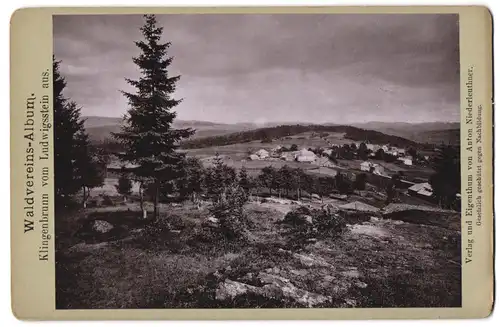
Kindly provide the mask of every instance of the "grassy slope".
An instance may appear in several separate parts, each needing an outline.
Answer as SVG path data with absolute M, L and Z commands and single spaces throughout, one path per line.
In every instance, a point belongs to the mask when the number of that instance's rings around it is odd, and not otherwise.
M 219 236 L 206 244 L 199 233 L 200 221 L 208 214 L 205 209 L 199 211 L 188 205 L 180 207 L 165 206 L 161 211 L 180 217 L 186 226 L 180 233 L 167 235 L 163 244 L 155 245 L 139 232 L 117 241 L 84 246 L 78 251 L 69 250 L 78 240 L 74 237 L 70 238 L 62 231 L 76 228 L 78 219 L 83 219 L 88 213 L 81 212 L 74 216 L 61 217 L 56 240 L 60 250 L 57 254 L 58 308 L 149 308 L 216 307 L 295 306 L 289 303 L 256 302 L 245 296 L 232 302 L 217 302 L 214 297 L 216 285 L 226 278 L 238 280 L 249 274 L 267 270 L 291 280 L 294 285 L 311 292 L 333 296 L 332 307 L 347 307 L 346 300 L 358 307 L 402 307 L 407 306 L 431 307 L 460 306 L 460 257 L 459 244 L 442 239 L 457 236 L 457 231 L 431 226 L 379 222 L 363 224 L 364 232 L 347 232 L 337 239 L 323 239 L 299 252 L 321 258 L 332 266 L 327 268 L 319 266 L 307 266 L 294 257 L 285 255 L 278 249 L 287 247 L 285 227 L 275 224 L 287 212 L 281 208 L 274 208 L 272 204 L 247 204 L 246 209 L 251 225 L 253 240 L 249 244 L 225 243 Z M 366 288 L 359 288 L 359 282 L 366 283 Z M 119 214 L 121 220 L 126 215 Z

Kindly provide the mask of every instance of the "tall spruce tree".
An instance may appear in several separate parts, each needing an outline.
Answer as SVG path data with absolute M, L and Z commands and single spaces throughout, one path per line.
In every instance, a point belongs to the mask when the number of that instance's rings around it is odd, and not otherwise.
M 120 159 L 137 164 L 136 174 L 152 179 L 154 186 L 154 219 L 158 218 L 159 191 L 161 183 L 167 183 L 179 174 L 181 163 L 184 157 L 176 151 L 179 141 L 192 135 L 195 131 L 191 129 L 172 129 L 172 123 L 176 116 L 176 112 L 172 110 L 183 101 L 172 97 L 180 76 L 169 76 L 168 68 L 174 59 L 167 54 L 171 42 L 162 43 L 161 38 L 163 31 L 163 27 L 158 27 L 155 15 L 144 15 L 145 23 L 140 29 L 144 39 L 134 43 L 141 50 L 141 54 L 132 61 L 137 65 L 142 75 L 138 80 L 126 79 L 128 83 L 136 89 L 135 93 L 121 91 L 127 99 L 130 107 L 125 117 L 121 132 L 113 134 L 123 145 L 127 152 Z
M 457 193 L 460 193 L 461 189 L 460 154 L 459 149 L 452 146 L 442 145 L 439 149 L 438 154 L 433 162 L 433 166 L 435 173 L 430 177 L 429 182 L 432 187 L 434 196 L 440 206 L 452 208 L 457 200 Z
M 90 188 L 98 186 L 102 184 L 103 179 L 99 172 L 97 160 L 91 150 L 88 137 L 84 127 L 84 121 L 81 117 L 80 109 L 75 102 L 69 100 L 64 97 L 63 91 L 66 86 L 66 81 L 59 71 L 60 61 L 53 59 L 53 88 L 54 110 L 54 168 L 56 172 L 55 179 L 56 209 L 61 205 L 65 204 L 69 198 L 81 189 L 83 190 L 83 205 L 85 206 L 88 196 Z

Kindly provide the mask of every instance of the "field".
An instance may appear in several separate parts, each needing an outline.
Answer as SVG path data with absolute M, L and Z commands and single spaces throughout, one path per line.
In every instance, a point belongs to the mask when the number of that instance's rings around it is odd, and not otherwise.
M 243 208 L 243 237 L 235 240 L 227 238 L 209 212 L 210 202 L 203 195 L 198 203 L 169 199 L 169 203 L 159 203 L 160 219 L 153 224 L 150 219 L 153 208 L 149 197 L 143 206 L 149 216 L 144 219 L 138 200 L 138 184 L 133 182 L 131 197 L 120 196 L 116 189 L 118 178 L 105 178 L 103 186 L 91 190 L 86 209 L 67 209 L 57 214 L 56 231 L 57 309 L 105 308 L 190 308 L 359 307 L 457 307 L 461 304 L 460 214 L 455 211 L 442 211 L 434 204 L 401 192 L 397 206 L 386 205 L 386 183 L 390 180 L 368 173 L 366 188 L 340 196 L 337 192 L 322 197 L 305 191 L 277 192 L 262 186 L 255 187 Z M 308 174 L 328 176 L 349 172 L 349 177 L 361 173 L 360 166 L 363 161 L 339 159 L 329 168 L 320 166 L 319 162 L 307 163 L 271 158 L 250 161 L 249 156 L 261 149 L 270 150 L 279 146 L 289 147 L 294 144 L 300 149 L 354 143 L 342 133 L 322 134 L 307 132 L 262 142 L 258 140 L 227 145 L 185 149 L 186 156 L 198 158 L 205 168 L 212 166 L 214 157 L 219 155 L 225 165 L 238 171 L 244 166 L 250 177 L 257 177 L 266 166 L 300 168 Z M 329 218 L 344 222 L 339 232 L 310 237 L 302 230 L 284 222 L 290 213 L 300 208 L 328 209 Z M 389 176 L 400 173 L 409 181 L 426 181 L 434 172 L 431 168 L 420 165 L 408 166 L 376 160 L 369 160 L 384 167 L 384 173 Z M 234 127 L 198 122 L 206 135 L 230 130 Z M 90 130 L 103 130 L 103 138 L 110 125 L 99 125 L 98 120 Z M 240 129 L 252 127 L 241 124 Z
M 160 218 L 171 221 L 175 229 L 156 239 L 149 238 L 139 213 L 137 203 L 131 203 L 68 213 L 58 219 L 57 230 L 57 280 L 58 284 L 57 307 L 66 309 L 95 308 L 178 308 L 241 307 L 425 307 L 460 306 L 461 296 L 459 231 L 450 227 L 416 224 L 383 218 L 378 214 L 365 215 L 362 221 L 348 222 L 348 229 L 339 237 L 318 239 L 299 249 L 291 245 L 289 228 L 278 223 L 296 204 L 252 201 L 244 207 L 250 226 L 247 242 L 226 242 L 216 235 L 210 235 L 202 226 L 208 214 L 205 205 L 199 208 L 189 203 L 178 205 L 162 205 Z M 110 222 L 119 232 L 87 239 L 76 232 L 95 218 Z M 274 297 L 263 291 L 282 287 L 291 291 L 280 297 Z

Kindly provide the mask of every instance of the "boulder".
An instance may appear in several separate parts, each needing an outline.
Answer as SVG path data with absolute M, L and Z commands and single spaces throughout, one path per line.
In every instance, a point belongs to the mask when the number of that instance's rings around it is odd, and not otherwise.
M 290 299 L 306 307 L 311 308 L 332 300 L 331 296 L 326 296 L 310 292 L 299 288 L 292 284 L 289 279 L 280 276 L 262 272 L 260 272 L 257 277 L 263 285 L 262 287 L 258 287 L 232 280 L 227 279 L 218 285 L 216 292 L 215 298 L 220 301 L 225 300 L 231 300 L 238 296 L 250 293 L 272 299 Z
M 308 267 L 331 267 L 332 265 L 327 262 L 322 258 L 311 255 L 305 255 L 296 253 L 292 253 L 294 257 L 299 260 L 302 265 Z
M 216 300 L 222 301 L 224 300 L 233 299 L 237 296 L 245 294 L 251 291 L 257 292 L 257 287 L 231 280 L 227 279 L 223 283 L 219 283 L 215 296 Z
M 87 243 L 79 243 L 73 246 L 68 249 L 68 253 L 77 253 L 75 252 L 82 253 L 89 253 L 97 250 L 107 246 L 109 244 L 106 242 L 103 242 L 99 243 L 95 243 L 91 244 Z
M 259 291 L 262 295 L 273 298 L 285 297 L 291 299 L 304 306 L 311 308 L 332 300 L 331 297 L 314 293 L 298 288 L 290 282 L 290 280 L 280 276 L 260 272 L 258 277 L 263 284 L 265 284 Z
M 91 227 L 94 232 L 100 233 L 102 234 L 107 233 L 112 230 L 114 226 L 110 223 L 106 221 L 102 220 L 96 220 L 92 223 Z
M 368 286 L 366 283 L 359 281 L 354 284 L 356 287 L 364 289 L 365 288 Z
M 298 208 L 287 213 L 283 221 L 284 223 L 294 225 L 292 226 L 303 225 L 312 225 L 313 223 L 313 219 L 311 215 L 311 210 L 304 206 L 302 206 Z
M 219 219 L 212 216 L 209 217 L 204 220 L 206 221 L 203 221 L 202 225 L 208 227 L 214 228 L 218 228 L 219 226 Z

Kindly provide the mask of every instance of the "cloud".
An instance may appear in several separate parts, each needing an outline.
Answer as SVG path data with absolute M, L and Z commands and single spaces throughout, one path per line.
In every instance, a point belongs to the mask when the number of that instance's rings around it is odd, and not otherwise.
M 159 23 L 164 29 L 164 41 L 172 41 L 170 55 L 175 56 L 170 73 L 182 75 L 176 96 L 186 99 L 178 108 L 179 118 L 230 122 L 263 119 L 270 121 L 312 121 L 316 122 L 381 120 L 414 121 L 459 120 L 459 89 L 458 15 L 420 15 L 412 14 L 390 15 L 164 15 L 158 16 Z M 131 59 L 139 53 L 134 41 L 140 38 L 141 15 L 103 15 L 71 16 L 54 16 L 54 51 L 57 58 L 62 61 L 61 69 L 68 82 L 66 94 L 82 106 L 85 115 L 119 116 L 126 112 L 127 103 L 118 90 L 131 90 L 123 78 L 137 78 L 140 74 Z

